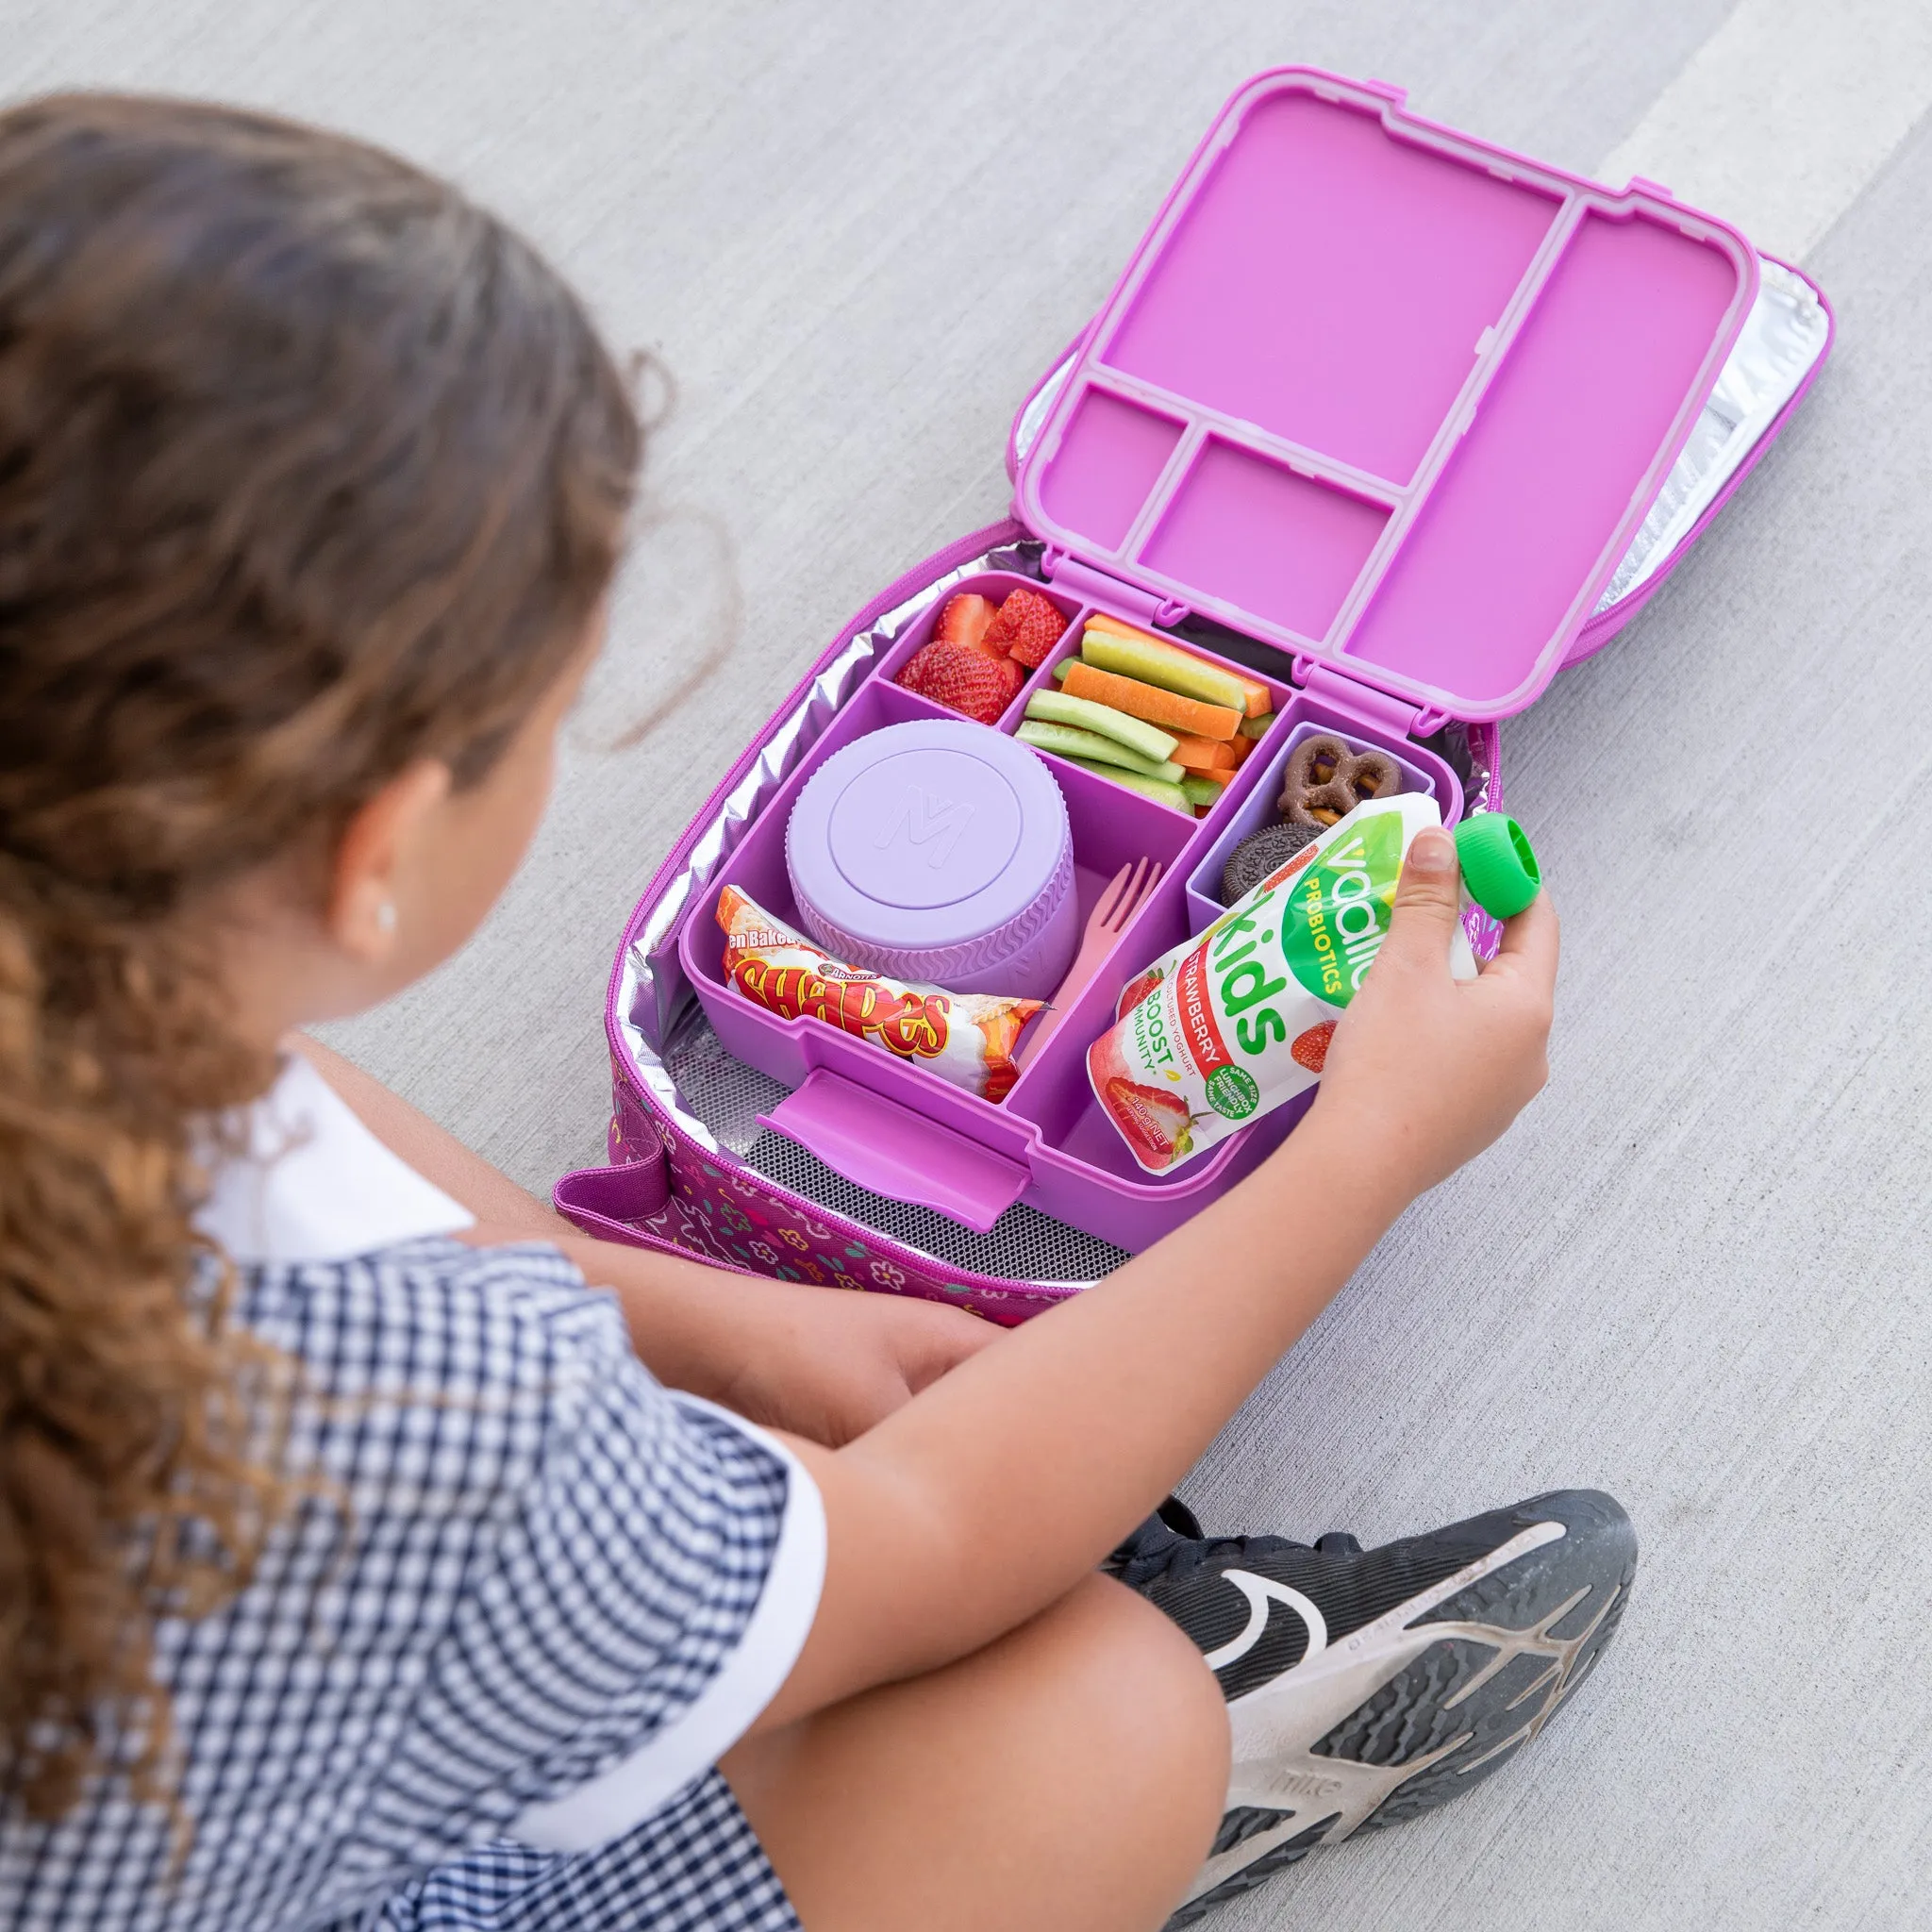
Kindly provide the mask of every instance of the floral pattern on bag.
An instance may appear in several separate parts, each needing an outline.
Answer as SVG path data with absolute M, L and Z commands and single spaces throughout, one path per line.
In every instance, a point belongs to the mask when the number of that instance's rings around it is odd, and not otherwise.
M 1003 1324 L 1012 1325 L 1063 1297 L 1036 1289 L 1002 1287 L 925 1268 L 898 1244 L 865 1239 L 868 1231 L 827 1224 L 822 1208 L 778 1193 L 758 1174 L 723 1159 L 707 1158 L 685 1142 L 639 1098 L 612 1056 L 614 1107 L 606 1134 L 610 1165 L 663 1158 L 672 1191 L 663 1208 L 628 1224 L 708 1260 L 783 1279 L 861 1291 L 889 1293 L 945 1302 Z

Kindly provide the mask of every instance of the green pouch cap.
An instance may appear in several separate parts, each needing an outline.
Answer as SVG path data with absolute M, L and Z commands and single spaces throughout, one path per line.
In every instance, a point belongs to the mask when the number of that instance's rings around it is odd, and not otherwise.
M 1542 886 L 1537 859 L 1527 838 L 1514 820 L 1499 812 L 1478 812 L 1458 823 L 1454 830 L 1463 879 L 1472 899 L 1493 919 L 1507 920 L 1527 908 Z

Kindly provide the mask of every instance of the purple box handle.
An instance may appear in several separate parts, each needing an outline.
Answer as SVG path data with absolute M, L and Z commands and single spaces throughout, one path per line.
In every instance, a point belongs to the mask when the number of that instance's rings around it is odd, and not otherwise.
M 858 1185 L 888 1197 L 931 1208 L 978 1231 L 986 1232 L 1030 1185 L 1028 1169 L 990 1151 L 925 1117 L 821 1068 L 810 1073 L 803 1084 L 758 1122 L 803 1145 L 834 1171 Z

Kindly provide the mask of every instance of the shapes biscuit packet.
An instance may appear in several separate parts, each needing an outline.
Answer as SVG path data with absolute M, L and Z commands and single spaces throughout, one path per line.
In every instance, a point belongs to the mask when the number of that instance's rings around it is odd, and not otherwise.
M 724 974 L 739 992 L 787 1020 L 806 1016 L 867 1040 L 974 1094 L 998 1103 L 1019 1077 L 1012 1052 L 1021 1032 L 1044 1003 L 1025 998 L 949 992 L 935 987 L 902 982 L 837 960 L 729 885 L 721 893 L 716 919 L 725 934 Z

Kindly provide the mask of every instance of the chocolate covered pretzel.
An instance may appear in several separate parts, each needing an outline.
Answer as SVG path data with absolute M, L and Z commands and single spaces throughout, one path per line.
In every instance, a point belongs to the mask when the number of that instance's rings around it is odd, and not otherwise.
M 1324 734 L 1308 738 L 1296 746 L 1286 766 L 1278 808 L 1289 824 L 1324 827 L 1333 824 L 1361 802 L 1393 793 L 1399 789 L 1400 770 L 1393 758 L 1374 750 L 1353 752 L 1341 739 Z

